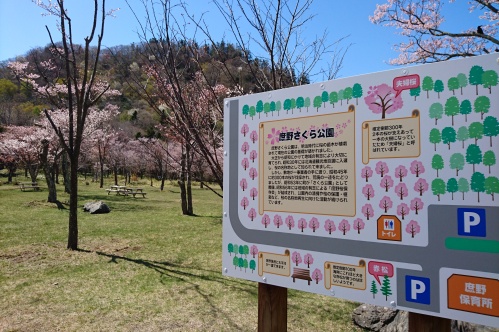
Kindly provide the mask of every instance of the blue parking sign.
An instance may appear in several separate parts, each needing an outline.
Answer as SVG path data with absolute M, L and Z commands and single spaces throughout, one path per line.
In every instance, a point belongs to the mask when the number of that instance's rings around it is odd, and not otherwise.
M 485 209 L 475 208 L 458 208 L 457 212 L 458 222 L 458 235 L 466 236 L 486 237 L 486 216 Z
M 430 279 L 428 278 L 415 276 L 405 275 L 405 287 L 406 301 L 429 305 L 431 303 L 430 296 Z

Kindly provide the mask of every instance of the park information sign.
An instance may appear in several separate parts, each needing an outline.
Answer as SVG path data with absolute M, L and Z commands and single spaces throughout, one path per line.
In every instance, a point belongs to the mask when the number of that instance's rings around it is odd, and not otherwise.
M 499 54 L 482 56 L 383 72 L 234 98 L 225 100 L 225 133 L 223 247 L 223 274 L 228 276 L 434 316 L 456 319 L 499 327 L 499 116 Z

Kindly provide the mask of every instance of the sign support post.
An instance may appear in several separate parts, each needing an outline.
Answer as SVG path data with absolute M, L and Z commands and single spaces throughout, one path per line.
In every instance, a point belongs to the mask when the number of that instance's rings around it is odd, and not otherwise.
M 409 312 L 409 332 L 430 332 L 434 331 L 449 332 L 451 331 L 451 321 L 450 319 L 433 316 L 426 315 L 417 313 Z
M 272 285 L 263 283 L 258 283 L 258 332 L 283 332 L 287 331 L 287 288 Z

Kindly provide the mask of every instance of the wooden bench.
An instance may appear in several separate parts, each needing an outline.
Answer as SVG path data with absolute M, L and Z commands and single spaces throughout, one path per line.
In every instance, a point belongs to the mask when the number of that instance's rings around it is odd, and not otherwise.
M 40 188 L 36 182 L 32 182 L 34 183 L 21 183 L 19 184 L 20 190 L 24 192 L 24 191 L 28 190 L 39 191 L 40 189 Z
M 132 195 L 135 199 L 136 197 L 136 195 L 142 195 L 143 198 L 145 198 L 145 195 L 148 193 L 141 191 L 130 191 L 129 190 L 128 195 Z
M 116 189 L 106 189 L 106 191 L 108 192 L 108 196 L 111 192 L 115 192 L 118 193 L 118 190 Z
M 293 274 L 291 277 L 293 278 L 293 282 L 295 282 L 295 279 L 298 279 L 307 280 L 309 286 L 312 279 L 310 276 L 310 270 L 306 269 L 296 268 L 293 269 Z

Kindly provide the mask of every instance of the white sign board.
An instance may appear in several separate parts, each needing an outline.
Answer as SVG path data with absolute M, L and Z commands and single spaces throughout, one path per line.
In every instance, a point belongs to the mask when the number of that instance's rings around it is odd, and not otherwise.
M 409 311 L 499 327 L 499 122 L 498 54 L 481 56 L 354 77 L 229 99 L 225 100 L 223 268 L 224 275 Z

